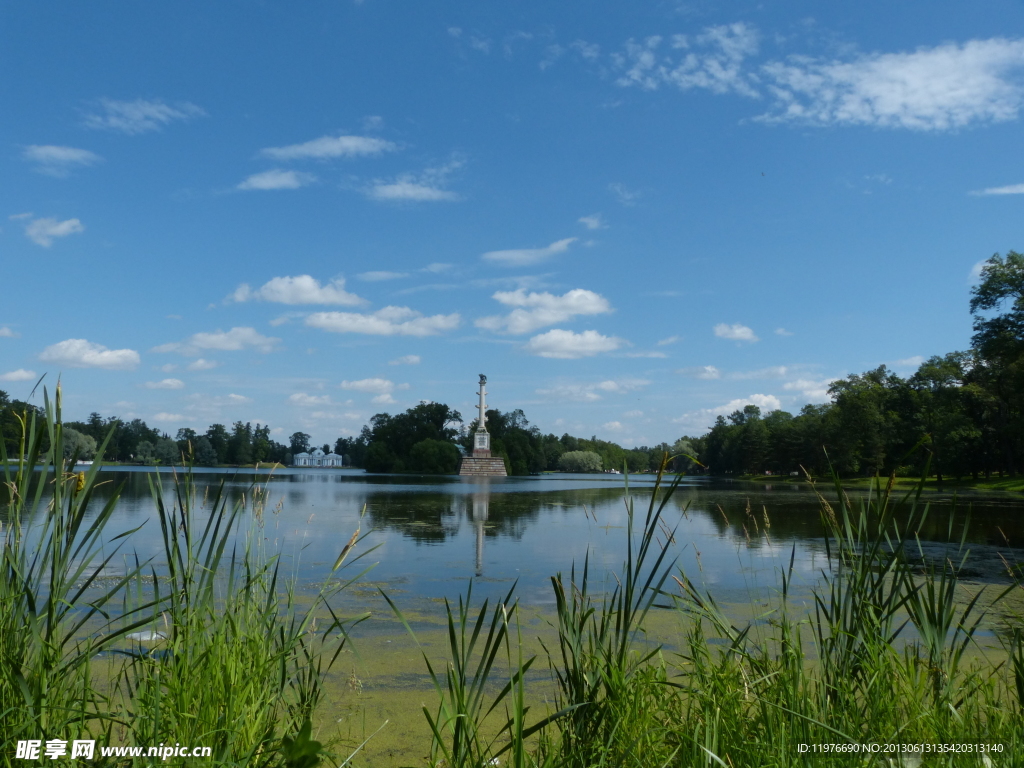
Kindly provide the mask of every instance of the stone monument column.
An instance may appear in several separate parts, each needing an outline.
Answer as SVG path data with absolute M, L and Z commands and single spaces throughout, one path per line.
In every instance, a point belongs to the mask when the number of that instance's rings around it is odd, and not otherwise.
M 499 476 L 503 477 L 507 474 L 504 459 L 500 456 L 492 456 L 490 436 L 486 427 L 486 391 L 487 377 L 481 373 L 479 377 L 478 404 L 478 424 L 473 434 L 472 451 L 470 455 L 464 455 L 460 461 L 458 474 L 464 476 L 473 476 L 482 477 Z M 478 540 L 482 545 L 482 527 L 478 532 Z
M 490 436 L 486 429 L 486 387 L 487 379 L 484 374 L 479 374 L 479 389 L 478 393 L 479 398 L 478 409 L 478 425 L 474 435 L 473 452 L 472 454 L 474 458 L 487 458 L 491 457 L 490 445 Z

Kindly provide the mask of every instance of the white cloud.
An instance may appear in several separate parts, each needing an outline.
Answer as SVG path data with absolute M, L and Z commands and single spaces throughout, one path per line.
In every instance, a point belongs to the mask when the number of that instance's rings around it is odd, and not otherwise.
M 236 351 L 252 348 L 265 353 L 270 352 L 282 340 L 278 338 L 264 336 L 251 327 L 234 327 L 228 331 L 204 332 L 196 333 L 183 342 L 172 342 L 155 347 L 152 351 L 160 353 L 175 352 L 185 355 L 198 355 L 199 351 L 208 349 L 226 351 Z
M 716 367 L 711 365 L 679 369 L 678 373 L 682 375 L 703 380 L 716 380 L 721 378 L 721 371 Z
M 828 390 L 832 383 L 832 379 L 813 380 L 807 379 L 799 379 L 784 383 L 783 388 L 790 391 L 799 391 L 812 402 L 824 402 L 830 399 Z
M 21 381 L 27 381 L 36 379 L 37 375 L 34 371 L 23 369 L 19 369 L 0 375 L 0 381 L 16 382 Z
M 450 162 L 438 167 L 428 168 L 419 174 L 402 174 L 392 181 L 376 180 L 365 190 L 365 194 L 372 199 L 382 201 L 401 201 L 424 202 L 455 201 L 460 199 L 459 195 L 445 188 L 450 174 L 465 164 L 460 158 L 453 158 Z
M 23 159 L 34 164 L 37 172 L 56 177 L 66 177 L 74 168 L 87 167 L 103 161 L 100 156 L 88 150 L 64 146 L 50 145 L 28 145 L 22 153 Z
M 444 263 L 436 262 L 428 265 L 421 270 L 422 272 L 436 273 L 434 274 L 450 271 L 454 265 L 450 263 Z
M 603 424 L 602 427 L 604 430 L 616 432 L 621 431 L 625 428 L 622 423 L 618 421 L 611 421 Z
M 591 383 L 573 383 L 557 385 L 549 388 L 537 389 L 536 393 L 546 399 L 555 401 L 594 402 L 602 399 L 603 394 L 624 394 L 641 388 L 651 384 L 649 380 L 630 378 L 615 380 L 607 380 Z
M 140 363 L 139 353 L 130 349 L 111 350 L 104 346 L 82 339 L 68 339 L 47 347 L 39 356 L 40 360 L 75 367 L 90 367 L 114 370 L 131 370 Z
M 459 196 L 453 192 L 435 187 L 416 181 L 411 177 L 402 177 L 391 183 L 377 182 L 369 189 L 368 194 L 373 199 L 384 201 L 397 201 L 401 200 L 421 202 L 450 201 L 458 200 Z
M 663 39 L 659 36 L 649 37 L 639 42 L 631 39 L 625 43 L 625 52 L 612 55 L 613 66 L 624 72 L 615 82 L 624 87 L 637 86 L 646 90 L 654 90 L 665 84 L 675 86 L 684 91 L 696 88 L 703 88 L 719 94 L 733 92 L 757 99 L 758 94 L 753 85 L 758 80 L 744 70 L 744 60 L 758 52 L 758 35 L 756 30 L 743 23 L 707 27 L 702 34 L 692 39 L 679 34 L 672 38 L 670 46 L 677 54 L 659 52 Z
M 752 379 L 767 379 L 782 378 L 787 375 L 788 369 L 786 366 L 773 366 L 751 371 L 741 372 L 735 372 L 729 375 L 729 379 L 737 379 L 741 380 Z
M 747 398 L 736 399 L 714 410 L 721 413 L 730 413 L 736 410 L 740 410 L 748 405 L 756 405 L 764 412 L 781 409 L 781 401 L 774 395 L 753 394 Z
M 152 420 L 158 422 L 180 422 L 189 421 L 183 415 L 179 414 L 164 412 L 160 412 L 153 415 Z
M 917 130 L 951 130 L 979 123 L 992 123 L 1016 119 L 1024 100 L 1019 73 L 1024 67 L 1024 39 L 989 38 L 888 53 L 858 53 L 829 59 L 797 55 L 755 66 L 748 60 L 758 52 L 758 32 L 748 25 L 739 23 L 708 28 L 694 38 L 676 34 L 668 41 L 660 35 L 626 42 L 624 51 L 612 55 L 612 68 L 618 72 L 617 85 L 653 90 L 670 85 L 686 90 L 700 87 L 716 93 L 737 93 L 754 99 L 771 98 L 771 108 L 756 119 L 771 123 L 789 122 L 816 125 L 860 125 Z M 995 191 L 991 194 L 1015 194 L 1013 186 L 1005 192 Z M 888 184 L 889 178 L 874 179 Z
M 143 385 L 149 389 L 174 390 L 185 388 L 185 383 L 178 379 L 170 378 L 155 382 L 147 382 Z
M 372 398 L 371 401 L 376 404 L 393 404 L 397 402 L 388 392 L 383 394 L 379 395 Z
M 626 357 L 635 358 L 643 358 L 664 359 L 668 357 L 666 353 L 658 351 L 639 351 L 633 352 L 626 353 Z
M 679 341 L 680 337 L 678 335 L 674 335 L 658 341 L 657 344 L 659 346 L 664 346 L 673 344 Z
M 218 362 L 199 358 L 188 365 L 186 370 L 193 371 L 197 371 L 210 370 L 218 366 Z
M 370 156 L 397 150 L 398 146 L 392 142 L 372 137 L 344 135 L 335 137 L 325 136 L 303 143 L 279 147 L 272 147 L 261 149 L 261 155 L 278 160 L 325 159 Z
M 367 379 L 352 381 L 342 381 L 339 386 L 343 389 L 348 390 L 376 394 L 384 394 L 389 393 L 396 389 L 394 382 L 381 378 L 367 378 Z M 399 388 L 407 388 L 407 385 Z
M 8 216 L 8 219 L 12 221 L 22 220 L 30 218 L 33 216 L 33 212 L 22 212 L 24 213 L 13 214 Z
M 16 338 L 20 336 L 20 335 L 7 326 L 0 326 L 0 338 Z
M 585 289 L 574 289 L 559 297 L 550 293 L 527 293 L 523 288 L 513 291 L 497 292 L 491 297 L 507 306 L 517 307 L 507 316 L 492 316 L 476 319 L 475 326 L 489 330 L 514 334 L 525 334 L 546 326 L 566 321 L 578 315 L 593 315 L 611 312 L 612 308 L 607 300 L 599 294 Z
M 272 169 L 262 172 L 253 174 L 238 184 L 236 188 L 240 190 L 268 190 L 297 189 L 312 183 L 316 181 L 316 177 L 311 174 L 298 172 L 293 170 Z
M 407 307 L 389 306 L 372 313 L 322 312 L 312 314 L 306 318 L 305 325 L 337 333 L 362 333 L 372 335 L 404 335 L 420 337 L 434 335 L 456 328 L 462 322 L 459 314 L 424 316 L 419 312 Z
M 741 324 L 730 324 L 721 323 L 714 326 L 714 333 L 716 337 L 740 341 L 755 342 L 760 340 L 750 328 Z
M 579 238 L 572 237 L 556 241 L 543 248 L 502 250 L 486 252 L 481 256 L 483 260 L 510 266 L 521 266 L 533 264 L 543 261 L 554 255 L 566 252 L 571 244 Z
M 917 355 L 895 361 L 891 364 L 898 367 L 915 368 L 920 366 L 925 360 L 924 356 Z
M 636 390 L 649 385 L 651 382 L 645 379 L 627 378 L 615 380 L 605 380 L 596 384 L 595 388 L 603 392 L 618 394 L 622 394 Z
M 578 222 L 584 225 L 587 229 L 592 230 L 607 228 L 607 225 L 603 223 L 601 214 L 598 213 L 587 216 L 579 217 Z
M 185 101 L 172 106 L 160 100 L 151 100 L 119 101 L 108 99 L 100 99 L 102 111 L 85 115 L 85 126 L 92 128 L 113 130 L 132 135 L 157 130 L 174 121 L 185 121 L 207 114 L 199 107 Z
M 616 197 L 621 204 L 625 206 L 633 206 L 641 196 L 640 192 L 629 189 L 620 183 L 609 183 L 608 188 Z
M 303 407 L 308 407 L 332 404 L 329 395 L 323 395 L 317 396 L 304 393 L 293 393 L 288 399 L 290 403 Z
M 418 365 L 421 361 L 421 357 L 417 355 L 404 355 L 389 362 L 389 365 Z
M 988 188 L 978 191 L 971 192 L 972 195 L 1009 195 L 1024 194 L 1024 183 L 1017 184 L 999 187 Z
M 625 344 L 623 339 L 605 336 L 591 329 L 580 333 L 559 329 L 554 329 L 545 333 L 533 337 L 524 345 L 524 349 L 531 354 L 549 358 L 576 359 L 616 350 Z
M 25 226 L 25 235 L 39 246 L 49 247 L 55 238 L 60 238 L 84 231 L 84 227 L 77 218 L 60 221 L 54 218 L 40 218 L 32 221 Z
M 719 407 L 688 412 L 677 418 L 672 420 L 673 423 L 683 425 L 684 429 L 691 430 L 709 430 L 717 416 L 730 414 L 735 411 L 741 410 L 748 405 L 756 405 L 761 409 L 762 415 L 767 412 L 780 409 L 781 401 L 774 395 L 754 394 L 746 398 L 735 399 Z
M 780 328 L 775 329 L 774 334 L 781 336 L 791 336 L 794 334 L 784 328 L 780 327 Z
M 386 281 L 408 277 L 408 273 L 387 271 L 369 271 L 357 275 L 357 278 L 364 281 L 375 282 Z
M 252 290 L 248 284 L 241 284 L 228 299 L 238 302 L 257 300 L 293 305 L 308 304 L 333 304 L 345 306 L 356 306 L 367 304 L 366 300 L 344 290 L 345 282 L 344 278 L 337 278 L 323 285 L 309 275 L 275 277 L 256 290 Z
M 976 123 L 1008 121 L 1017 117 L 1024 93 L 1012 73 L 1024 66 L 1024 40 L 993 38 L 962 43 L 947 43 L 931 48 L 921 47 L 912 52 L 862 54 L 847 61 L 792 57 L 785 62 L 772 62 L 761 68 L 776 101 L 773 110 L 759 118 L 769 122 L 791 121 L 816 125 L 845 124 L 921 130 L 950 130 Z
M 580 57 L 589 62 L 593 62 L 598 59 L 600 52 L 600 47 L 597 43 L 592 44 L 580 39 L 578 39 L 570 44 L 569 48 L 577 52 Z

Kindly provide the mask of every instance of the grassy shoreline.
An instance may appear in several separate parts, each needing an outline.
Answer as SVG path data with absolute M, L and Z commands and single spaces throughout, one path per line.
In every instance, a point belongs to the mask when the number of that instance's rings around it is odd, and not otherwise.
M 941 486 L 933 475 L 925 479 L 906 477 L 896 477 L 893 481 L 893 487 L 907 490 L 919 487 L 929 491 L 951 492 L 961 490 L 989 492 L 1024 493 L 1024 477 L 979 479 L 979 480 L 964 479 L 958 480 L 944 478 Z M 736 482 L 807 485 L 809 481 L 805 476 L 798 477 L 778 475 L 739 475 L 735 476 L 720 476 L 720 479 L 730 479 Z M 878 483 L 876 478 L 862 478 L 845 478 L 841 481 L 844 487 L 859 489 L 869 489 Z M 831 482 L 831 478 L 814 478 L 818 481 Z

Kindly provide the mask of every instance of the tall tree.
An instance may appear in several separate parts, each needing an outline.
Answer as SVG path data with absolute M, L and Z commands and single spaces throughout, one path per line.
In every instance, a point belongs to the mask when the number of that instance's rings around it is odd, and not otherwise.
M 310 435 L 302 432 L 295 432 L 289 437 L 290 449 L 293 455 L 302 452 L 310 452 Z

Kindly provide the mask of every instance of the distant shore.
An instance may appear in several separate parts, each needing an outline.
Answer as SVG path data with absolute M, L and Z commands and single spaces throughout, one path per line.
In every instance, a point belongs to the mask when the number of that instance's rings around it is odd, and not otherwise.
M 946 491 L 962 490 L 979 491 L 997 491 L 1013 493 L 1024 493 L 1024 477 L 978 479 L 980 480 L 944 478 L 940 485 L 935 477 L 931 477 L 924 481 L 925 490 Z M 738 475 L 731 478 L 739 482 L 767 483 L 808 484 L 808 479 L 802 475 L 798 477 L 779 475 Z M 852 488 L 869 488 L 876 482 L 875 478 L 841 478 L 842 486 Z M 894 482 L 894 487 L 910 489 L 917 486 L 921 479 L 909 477 L 897 477 Z M 824 486 L 830 486 L 832 482 L 830 477 L 814 477 L 815 483 Z M 883 484 L 887 482 L 888 478 L 882 478 Z

